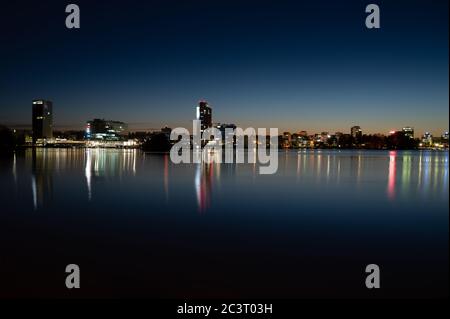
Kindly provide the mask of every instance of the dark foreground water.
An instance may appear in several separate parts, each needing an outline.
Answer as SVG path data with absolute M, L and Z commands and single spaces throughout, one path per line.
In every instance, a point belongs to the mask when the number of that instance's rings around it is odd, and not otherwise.
M 440 152 L 339 151 L 279 152 L 279 171 L 274 175 L 258 175 L 258 164 L 172 164 L 168 155 L 147 155 L 135 150 L 39 149 L 0 159 L 0 278 L 0 297 L 336 297 L 436 297 L 448 295 L 448 220 L 449 212 L 448 189 L 448 153 Z M 365 288 L 365 266 L 373 262 L 381 268 L 381 289 L 375 291 Z M 65 266 L 72 263 L 81 267 L 81 290 L 68 290 L 65 286 Z

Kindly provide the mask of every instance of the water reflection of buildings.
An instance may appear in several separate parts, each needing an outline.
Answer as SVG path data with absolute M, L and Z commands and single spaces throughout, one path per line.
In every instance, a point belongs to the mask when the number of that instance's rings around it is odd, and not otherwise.
M 229 165 L 219 163 L 219 153 L 211 153 L 207 151 L 198 151 L 193 153 L 193 156 L 197 157 L 197 159 L 201 159 L 201 163 L 196 164 L 195 177 L 195 186 L 198 208 L 200 213 L 205 213 L 210 206 L 211 202 L 212 190 L 212 186 L 214 178 L 220 179 L 220 173 L 221 165 Z
M 322 151 L 298 151 L 295 170 L 297 174 L 296 182 L 311 180 L 318 185 L 328 185 L 332 184 L 339 185 L 345 180 L 347 185 L 352 185 L 356 188 L 361 188 L 362 183 L 372 183 L 376 186 L 376 181 L 386 181 L 386 197 L 393 200 L 400 196 L 406 198 L 410 196 L 446 196 L 448 191 L 448 152 L 418 151 L 391 151 L 387 154 L 383 152 L 362 153 L 348 152 Z M 377 174 L 385 170 L 386 174 Z M 284 165 L 288 165 L 286 159 Z M 291 171 L 285 168 L 285 172 Z
M 27 167 L 31 167 L 31 187 L 33 203 L 33 206 L 35 210 L 40 207 L 44 207 L 49 205 L 53 199 L 56 187 L 54 187 L 55 179 L 61 173 L 73 169 L 77 169 L 83 165 L 84 153 L 77 149 L 69 149 L 65 148 L 61 149 L 45 148 L 33 148 L 25 150 L 25 163 Z M 16 170 L 14 176 L 15 180 L 17 181 L 21 172 Z M 16 164 L 16 154 L 14 157 L 14 167 Z
M 168 203 L 169 197 L 169 161 L 170 159 L 168 154 L 165 154 L 164 157 L 164 191 L 165 195 L 166 203 Z
M 390 199 L 394 199 L 395 197 L 396 176 L 396 165 L 397 159 L 396 161 L 397 152 L 392 150 L 389 154 L 389 164 L 387 194 Z
M 401 151 L 364 153 L 325 151 L 302 151 L 297 154 L 293 153 L 281 153 L 281 164 L 292 168 L 280 167 L 279 175 L 284 173 L 286 179 L 295 178 L 297 183 L 307 184 L 311 182 L 320 188 L 326 195 L 328 191 L 334 192 L 342 186 L 344 190 L 349 187 L 356 189 L 373 191 L 374 196 L 386 196 L 389 200 L 407 199 L 417 196 L 432 199 L 448 195 L 448 153 L 428 151 Z M 84 198 L 90 200 L 94 197 L 96 181 L 105 181 L 112 186 L 136 174 L 136 163 L 138 158 L 143 157 L 139 150 L 73 149 L 54 149 L 38 148 L 25 150 L 26 178 L 22 178 L 24 161 L 22 155 L 15 155 L 11 160 L 11 166 L 6 166 L 15 186 L 14 192 L 19 196 L 24 192 L 21 190 L 23 181 L 29 197 L 35 210 L 49 205 L 55 196 L 70 196 L 62 191 L 68 178 L 79 178 L 86 187 L 82 188 Z M 193 164 L 195 197 L 199 212 L 203 213 L 210 209 L 214 191 L 215 197 L 224 196 L 221 187 L 225 192 L 230 185 L 240 186 L 233 181 L 245 178 L 254 178 L 256 185 L 262 180 L 269 181 L 279 177 L 254 175 L 253 164 L 235 164 L 217 163 L 217 159 L 212 160 L 217 154 L 203 152 L 199 155 L 204 160 L 199 164 Z M 164 191 L 166 202 L 169 202 L 169 187 L 171 164 L 169 154 L 158 157 L 159 163 L 156 168 L 162 177 L 160 186 Z M 156 167 L 152 163 L 147 167 L 151 170 Z M 177 191 L 178 182 L 172 183 Z M 297 156 L 296 160 L 292 160 L 291 154 Z M 187 169 L 191 172 L 192 167 Z
M 198 207 L 200 213 L 204 213 L 208 209 L 210 205 L 210 201 L 212 180 L 214 173 L 214 169 L 213 165 L 205 163 L 200 163 L 202 164 L 197 164 L 195 175 L 195 185 Z
M 88 199 L 91 200 L 93 191 L 93 183 L 97 180 L 108 179 L 111 177 L 117 177 L 122 178 L 123 174 L 128 174 L 130 171 L 134 176 L 136 173 L 136 158 L 138 150 L 134 149 L 126 150 L 110 150 L 97 148 L 95 149 L 85 149 L 85 167 L 84 169 L 88 194 Z
M 33 202 L 33 207 L 36 211 L 40 207 L 45 207 L 51 202 L 53 195 L 53 169 L 58 160 L 54 153 L 48 155 L 48 150 L 44 149 L 33 149 L 28 152 L 27 153 L 28 158 L 31 154 L 32 168 L 31 182 Z
M 418 153 L 408 152 L 404 152 L 400 153 L 392 150 L 389 155 L 390 157 L 388 179 L 387 194 L 390 199 L 396 199 L 399 193 L 405 197 L 410 196 L 413 191 L 419 196 L 439 196 L 441 195 L 448 196 L 448 153 L 437 153 L 426 151 Z

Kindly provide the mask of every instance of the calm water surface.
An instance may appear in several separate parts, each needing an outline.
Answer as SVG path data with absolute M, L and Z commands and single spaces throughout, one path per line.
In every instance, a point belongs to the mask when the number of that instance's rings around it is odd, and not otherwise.
M 143 153 L 136 150 L 70 149 L 32 149 L 0 160 L 0 237 L 1 241 L 0 266 L 1 278 L 0 297 L 299 297 L 435 297 L 448 295 L 448 152 L 390 151 L 284 151 L 279 153 L 279 169 L 275 175 L 258 175 L 258 164 L 172 164 L 168 155 Z M 81 267 L 81 289 L 75 291 L 64 288 L 65 266 L 72 262 Z M 371 263 L 380 265 L 382 290 L 370 291 L 365 288 L 365 266 Z

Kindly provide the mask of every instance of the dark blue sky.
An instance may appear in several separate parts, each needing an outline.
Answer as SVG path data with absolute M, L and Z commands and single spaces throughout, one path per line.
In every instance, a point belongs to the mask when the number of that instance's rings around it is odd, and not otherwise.
M 41 97 L 54 101 L 55 128 L 83 128 L 86 120 L 96 117 L 126 121 L 134 129 L 159 128 L 164 125 L 190 127 L 195 114 L 194 107 L 199 99 L 206 98 L 213 107 L 213 121 L 234 123 L 242 127 L 277 127 L 281 130 L 320 132 L 348 131 L 355 124 L 362 126 L 364 132 L 385 132 L 408 125 L 416 127 L 416 136 L 427 129 L 437 135 L 448 128 L 448 1 L 274 1 L 112 1 L 72 1 L 81 7 L 81 30 L 65 29 L 65 1 L 22 1 L 17 4 L 1 4 L 0 39 L 0 123 L 27 125 L 31 124 L 31 99 Z M 365 29 L 365 6 L 370 3 L 378 3 L 381 10 L 381 30 Z

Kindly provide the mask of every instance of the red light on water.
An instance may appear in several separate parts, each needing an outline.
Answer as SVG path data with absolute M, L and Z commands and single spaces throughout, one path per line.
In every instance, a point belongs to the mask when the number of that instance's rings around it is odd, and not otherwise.
M 396 158 L 397 152 L 395 151 L 390 151 L 389 154 L 390 159 L 389 162 L 389 168 L 388 183 L 387 192 L 388 196 L 391 200 L 395 198 L 395 193 L 396 173 Z

